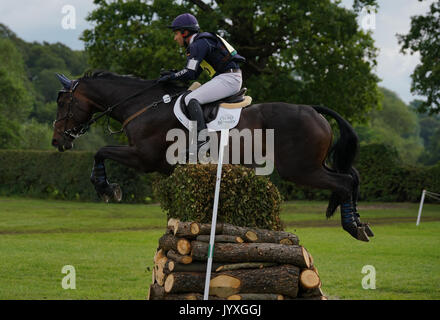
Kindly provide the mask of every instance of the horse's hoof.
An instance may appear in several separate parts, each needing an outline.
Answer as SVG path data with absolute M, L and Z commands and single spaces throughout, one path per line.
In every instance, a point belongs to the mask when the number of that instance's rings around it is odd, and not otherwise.
M 367 223 L 365 223 L 364 226 L 366 234 L 370 237 L 374 237 L 374 233 L 373 232 Z
M 357 235 L 356 239 L 361 241 L 368 242 L 369 242 L 369 238 L 365 229 L 365 227 L 358 227 L 357 230 Z
M 112 189 L 113 197 L 115 201 L 120 202 L 122 199 L 122 191 L 121 187 L 117 184 L 116 183 L 112 183 L 111 185 L 110 183 L 110 188 Z

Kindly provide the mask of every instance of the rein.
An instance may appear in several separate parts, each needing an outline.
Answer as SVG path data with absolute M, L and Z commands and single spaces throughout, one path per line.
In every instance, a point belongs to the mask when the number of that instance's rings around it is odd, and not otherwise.
M 121 130 L 115 132 L 110 129 L 109 122 L 109 116 L 113 110 L 125 102 L 138 96 L 157 85 L 159 81 L 156 81 L 150 86 L 139 91 L 134 94 L 127 97 L 121 101 L 109 107 L 103 111 L 98 115 L 93 117 L 88 121 L 72 128 L 66 130 L 67 121 L 74 118 L 74 115 L 72 111 L 72 107 L 74 100 L 73 94 L 76 88 L 80 81 L 75 81 L 69 90 L 63 90 L 59 92 L 70 92 L 70 100 L 67 114 L 62 118 L 58 119 L 53 122 L 53 126 L 55 129 L 55 124 L 59 121 L 65 120 L 65 126 L 63 134 L 69 137 L 74 139 L 86 133 L 89 129 L 91 125 L 98 121 L 101 117 L 107 116 L 107 123 L 108 131 L 112 134 L 117 134 L 122 133 L 128 123 L 138 116 L 143 113 L 149 109 L 158 105 L 163 102 L 168 104 L 174 98 L 180 94 L 180 93 L 172 95 L 165 95 L 161 100 L 155 101 L 134 114 L 125 120 L 122 126 Z

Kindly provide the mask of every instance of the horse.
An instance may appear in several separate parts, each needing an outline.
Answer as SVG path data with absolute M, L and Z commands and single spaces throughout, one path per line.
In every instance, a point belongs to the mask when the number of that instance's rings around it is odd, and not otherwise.
M 144 173 L 157 172 L 167 175 L 171 174 L 176 165 L 166 160 L 166 151 L 172 142 L 166 139 L 167 132 L 177 128 L 183 130 L 188 136 L 188 131 L 176 118 L 171 107 L 179 96 L 187 91 L 187 87 L 175 82 L 160 83 L 156 80 L 145 80 L 133 76 L 121 75 L 105 71 L 96 71 L 85 74 L 74 81 L 62 75 L 57 75 L 64 88 L 58 92 L 56 119 L 53 124 L 54 131 L 52 145 L 61 152 L 72 148 L 74 139 L 87 132 L 88 128 L 99 119 L 106 116 L 114 119 L 123 125 L 123 129 L 128 139 L 128 146 L 106 146 L 99 149 L 94 156 L 94 163 L 90 179 L 99 195 L 120 199 L 120 186 L 108 182 L 104 163 L 107 158 Z M 250 129 L 253 135 L 256 129 L 274 129 L 274 165 L 281 179 L 293 182 L 299 185 L 331 190 L 331 194 L 326 212 L 327 219 L 331 217 L 340 205 L 342 228 L 357 240 L 366 241 L 374 235 L 368 223 L 361 222 L 356 208 L 360 184 L 359 173 L 353 166 L 359 147 L 358 136 L 350 124 L 336 112 L 324 106 L 293 104 L 282 102 L 268 102 L 249 105 L 242 109 L 236 130 Z M 333 130 L 323 114 L 336 120 L 340 134 L 338 140 L 333 144 Z M 162 99 L 167 95 L 173 103 L 167 103 Z M 326 163 L 330 159 L 332 163 L 330 168 Z

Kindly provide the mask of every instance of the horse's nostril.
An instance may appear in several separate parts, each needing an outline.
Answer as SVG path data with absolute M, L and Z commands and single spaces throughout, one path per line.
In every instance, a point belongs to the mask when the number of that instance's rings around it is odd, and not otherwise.
M 52 145 L 56 147 L 57 145 L 58 147 L 58 141 L 55 139 L 52 140 Z

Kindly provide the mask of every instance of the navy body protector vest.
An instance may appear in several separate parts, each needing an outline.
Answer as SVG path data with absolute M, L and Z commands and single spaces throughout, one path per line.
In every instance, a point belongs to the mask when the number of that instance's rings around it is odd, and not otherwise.
M 201 63 L 201 67 L 204 69 L 212 76 L 211 74 L 213 70 L 209 70 L 211 66 L 215 71 L 215 76 L 222 73 L 229 69 L 238 69 L 239 67 L 238 63 L 242 63 L 246 61 L 244 57 L 238 54 L 227 42 L 216 35 L 212 33 L 208 32 L 203 32 L 196 35 L 194 42 L 198 39 L 205 38 L 212 41 L 208 41 L 211 47 L 211 51 L 209 55 L 205 57 L 205 60 Z M 226 45 L 230 46 L 228 49 Z

